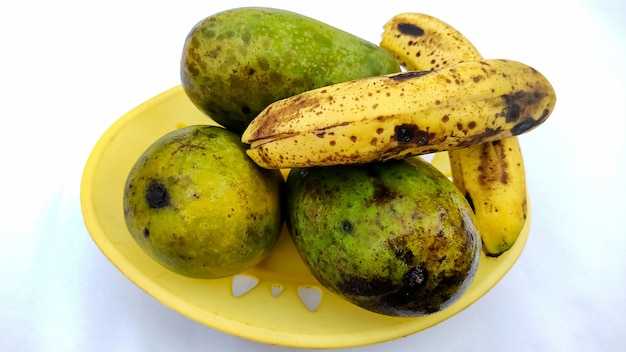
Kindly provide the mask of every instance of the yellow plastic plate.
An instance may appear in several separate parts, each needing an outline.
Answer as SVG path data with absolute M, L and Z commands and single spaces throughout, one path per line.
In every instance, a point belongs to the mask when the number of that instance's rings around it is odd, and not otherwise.
M 139 287 L 170 308 L 192 319 L 215 329 L 251 340 L 277 345 L 308 348 L 340 348 L 367 345 L 400 338 L 428 328 L 458 313 L 481 297 L 503 277 L 520 255 L 527 240 L 530 219 L 528 219 L 520 237 L 512 249 L 497 258 L 482 257 L 476 277 L 464 296 L 448 308 L 432 315 L 415 318 L 389 317 L 369 312 L 345 301 L 322 287 L 308 271 L 292 244 L 285 229 L 276 247 L 267 259 L 249 271 L 231 278 L 212 280 L 190 279 L 169 271 L 148 257 L 133 240 L 125 225 L 123 214 L 123 187 L 128 173 L 135 162 L 148 146 L 168 132 L 186 125 L 214 123 L 191 105 L 181 87 L 177 86 L 160 94 L 132 110 L 112 125 L 97 142 L 86 164 L 81 185 L 81 203 L 85 224 L 95 243 L 114 265 Z M 435 154 L 431 162 L 449 176 L 449 165 L 445 153 Z

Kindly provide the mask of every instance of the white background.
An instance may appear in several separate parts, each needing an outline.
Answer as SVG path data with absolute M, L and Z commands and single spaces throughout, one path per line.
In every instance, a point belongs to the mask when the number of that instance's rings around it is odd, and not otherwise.
M 535 67 L 550 79 L 558 95 L 557 108 L 545 124 L 521 137 L 533 214 L 531 232 L 525 251 L 505 278 L 476 303 L 454 317 L 422 332 L 390 342 L 352 349 L 362 351 L 619 351 L 626 347 L 626 201 L 625 46 L 626 4 L 617 0 L 538 1 L 390 1 L 343 3 L 280 1 L 36 1 L 0 0 L 0 273 L 0 351 L 287 351 L 291 349 L 256 343 L 213 330 L 171 310 L 142 291 L 113 266 L 92 241 L 84 226 L 79 203 L 79 189 L 83 167 L 95 142 L 114 121 L 140 103 L 179 83 L 179 61 L 183 39 L 197 21 L 218 11 L 245 5 L 271 6 L 297 11 L 378 43 L 384 22 L 399 12 L 426 12 L 448 21 L 471 39 L 485 57 L 515 59 Z

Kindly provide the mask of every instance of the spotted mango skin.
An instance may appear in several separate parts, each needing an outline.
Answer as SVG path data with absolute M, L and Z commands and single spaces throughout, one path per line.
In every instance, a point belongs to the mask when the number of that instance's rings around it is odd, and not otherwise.
M 286 182 L 286 221 L 295 246 L 312 273 L 324 287 L 362 308 L 381 314 L 393 316 L 418 316 L 430 314 L 446 308 L 462 295 L 474 278 L 480 258 L 481 240 L 473 221 L 473 212 L 464 197 L 444 175 L 420 158 L 416 157 L 379 163 L 291 169 Z
M 342 30 L 298 13 L 278 9 L 259 7 L 242 7 L 214 14 L 202 20 L 191 29 L 184 43 L 180 71 L 182 86 L 193 104 L 223 126 L 237 132 L 242 132 L 256 115 L 271 103 L 307 90 L 354 79 L 401 71 L 399 64 L 391 54 L 374 44 Z
M 250 268 L 267 256 L 277 240 L 283 223 L 280 194 L 285 181 L 278 170 L 262 170 L 248 158 L 237 134 L 217 126 L 191 125 L 171 132 L 158 139 L 140 157 L 130 171 L 124 189 L 123 205 L 125 222 L 132 237 L 145 252 L 157 262 L 172 271 L 185 276 L 204 279 L 213 279 L 233 275 Z

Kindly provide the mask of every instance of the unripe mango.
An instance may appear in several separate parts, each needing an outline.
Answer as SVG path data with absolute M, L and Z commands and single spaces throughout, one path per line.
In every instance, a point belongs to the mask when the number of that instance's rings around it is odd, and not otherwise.
M 380 314 L 409 317 L 430 314 L 444 309 L 459 299 L 472 282 L 478 267 L 481 251 L 481 239 L 475 226 L 472 210 L 462 194 L 449 179 L 431 165 L 419 158 L 407 158 L 381 163 L 291 169 L 286 182 L 286 221 L 296 248 L 311 272 L 323 286 L 358 306 Z
M 202 20 L 192 28 L 184 43 L 181 64 L 181 80 L 184 90 L 194 105 L 224 127 L 241 134 L 253 118 L 272 102 L 312 89 L 359 78 L 399 72 L 400 67 L 394 56 L 382 48 L 354 35 L 306 16 L 284 10 L 256 7 L 243 7 L 217 13 Z
M 266 257 L 278 239 L 282 226 L 280 194 L 284 181 L 280 171 L 261 169 L 245 155 L 245 146 L 241 143 L 237 134 L 222 127 L 203 125 L 191 125 L 171 132 L 158 139 L 141 155 L 129 173 L 124 190 L 124 217 L 129 232 L 142 249 L 156 261 L 176 273 L 190 277 L 206 279 L 220 278 L 236 274 L 252 267 Z

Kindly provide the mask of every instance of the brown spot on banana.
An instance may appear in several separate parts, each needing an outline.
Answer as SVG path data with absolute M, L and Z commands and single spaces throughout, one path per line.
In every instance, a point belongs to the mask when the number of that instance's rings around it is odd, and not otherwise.
M 414 24 L 410 23 L 398 23 L 397 26 L 398 31 L 403 34 L 406 35 L 413 37 L 418 37 L 424 35 L 424 30 L 418 26 Z M 413 43 L 411 40 L 410 45 L 414 45 L 414 41 Z
M 418 146 L 423 146 L 431 144 L 433 139 L 436 135 L 427 131 L 421 130 L 417 125 L 413 124 L 402 124 L 394 128 L 394 134 L 391 138 L 396 141 L 400 144 L 412 144 Z
M 295 95 L 289 104 L 277 105 L 270 104 L 264 111 L 265 114 L 273 116 L 273 118 L 261 119 L 262 123 L 257 124 L 254 130 L 255 133 L 249 136 L 250 141 L 256 141 L 264 138 L 258 137 L 262 135 L 266 136 L 274 134 L 277 128 L 283 121 L 297 119 L 301 112 L 307 110 L 315 110 L 320 104 L 318 96 Z M 293 133 L 282 133 L 281 136 L 293 135 Z M 332 98 L 329 100 L 332 105 Z M 323 89 L 321 93 L 325 93 Z
M 423 76 L 433 71 L 406 71 L 408 72 L 403 72 L 398 74 L 394 74 L 388 77 L 391 79 L 396 81 L 400 81 L 412 79 L 414 78 Z
M 506 108 L 502 112 L 502 116 L 504 116 L 507 122 L 515 122 L 519 121 L 520 117 L 520 113 L 522 109 L 522 106 L 527 106 L 536 104 L 544 98 L 544 94 L 539 91 L 531 92 L 522 91 L 518 91 L 511 95 L 505 94 L 502 97 L 506 104 Z
M 475 146 L 480 149 L 480 163 L 477 169 L 479 173 L 478 178 L 479 184 L 484 187 L 488 187 L 496 182 L 506 185 L 508 181 L 508 162 L 500 141 L 494 141 L 489 143 L 485 143 Z

